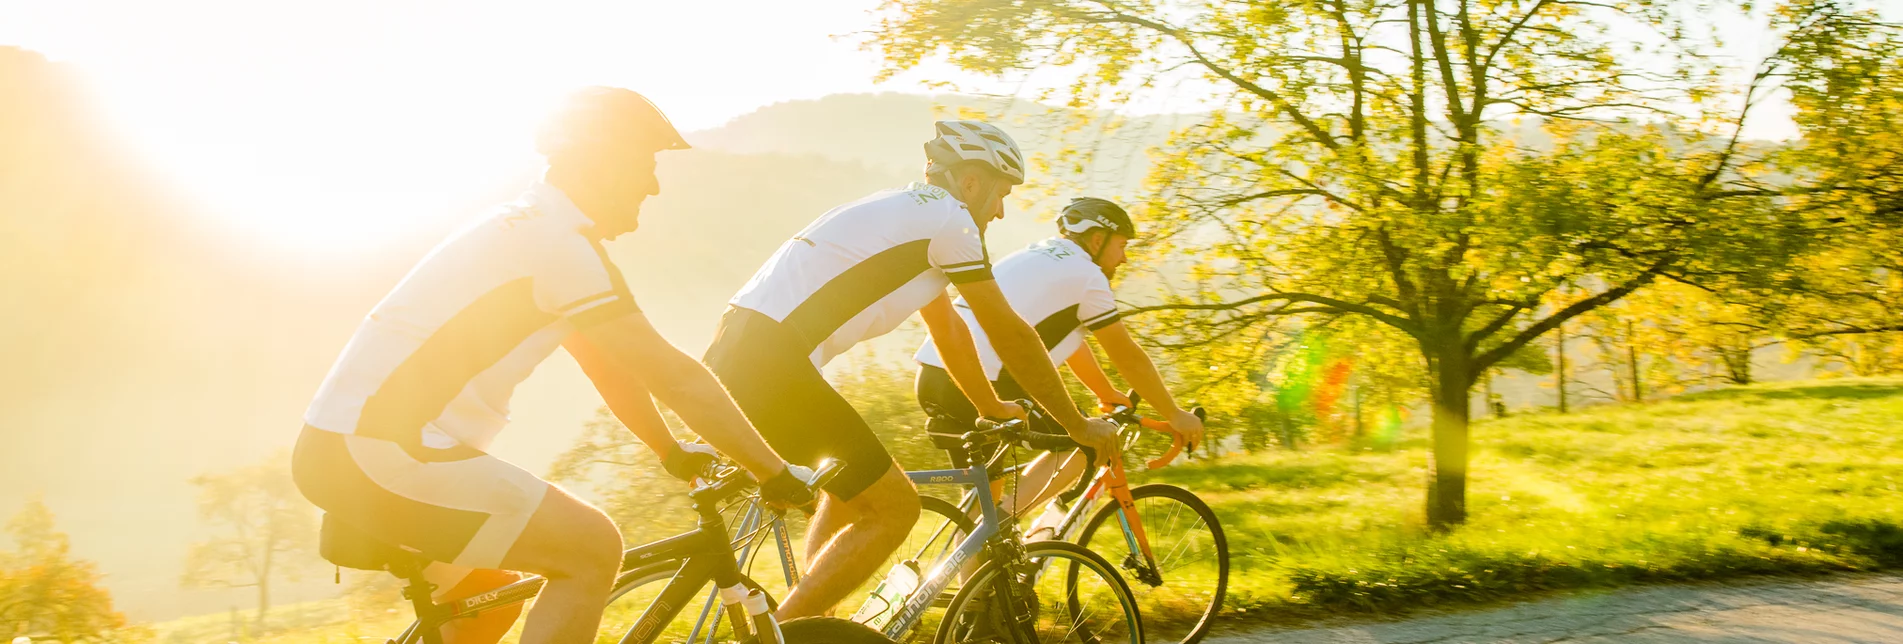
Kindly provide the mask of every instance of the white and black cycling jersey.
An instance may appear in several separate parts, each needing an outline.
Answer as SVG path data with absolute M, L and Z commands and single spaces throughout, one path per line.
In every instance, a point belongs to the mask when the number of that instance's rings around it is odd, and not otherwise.
M 620 271 L 609 260 L 599 241 L 587 233 L 595 224 L 558 189 L 538 182 L 518 201 L 456 233 L 429 253 L 365 318 L 331 370 L 306 414 L 306 423 L 319 429 L 445 449 L 459 444 L 485 450 L 507 422 L 511 392 L 575 330 L 637 311 Z
M 1077 350 L 1084 340 L 1084 331 L 1100 329 L 1119 320 L 1120 316 L 1108 278 L 1080 245 L 1062 237 L 1054 237 L 1036 243 L 1001 260 L 994 269 L 995 279 L 1012 309 L 1033 325 L 1055 364 L 1060 364 Z M 988 378 L 997 382 L 1002 369 L 1002 362 L 964 300 L 960 298 L 953 306 L 969 328 Z M 944 363 L 929 338 L 914 357 L 918 362 L 943 368 Z
M 915 182 L 905 188 L 881 191 L 831 210 L 782 245 L 730 301 L 733 306 L 756 311 L 783 325 L 803 346 L 797 347 L 817 368 L 860 342 L 886 334 L 945 291 L 949 284 L 991 280 L 991 267 L 979 229 L 966 207 L 942 188 Z

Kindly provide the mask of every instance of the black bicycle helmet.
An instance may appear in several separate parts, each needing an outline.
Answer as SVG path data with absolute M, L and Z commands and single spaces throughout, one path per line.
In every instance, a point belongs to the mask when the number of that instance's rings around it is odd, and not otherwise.
M 1108 200 L 1094 197 L 1074 198 L 1069 204 L 1065 206 L 1057 220 L 1060 230 L 1067 234 L 1080 234 L 1095 228 L 1103 228 L 1129 239 L 1135 239 L 1137 232 L 1130 216 L 1123 208 Z

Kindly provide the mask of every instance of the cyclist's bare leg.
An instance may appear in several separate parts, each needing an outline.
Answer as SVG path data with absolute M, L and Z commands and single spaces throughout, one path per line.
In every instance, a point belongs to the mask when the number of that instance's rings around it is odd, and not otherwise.
M 810 562 L 814 562 L 845 526 L 849 525 L 857 519 L 856 511 L 846 503 L 840 502 L 828 495 L 821 494 L 815 513 L 810 517 L 805 541 L 804 558 L 810 570 Z M 837 606 L 823 612 L 821 616 L 834 616 Z
M 920 503 L 916 489 L 895 462 L 885 475 L 850 501 L 841 501 L 829 494 L 825 495 L 809 529 L 809 552 L 814 546 L 813 535 L 821 535 L 821 545 L 809 561 L 809 571 L 779 605 L 777 616 L 781 620 L 822 615 L 830 610 L 879 570 L 910 532 L 920 513 Z M 824 540 L 824 535 L 833 535 L 829 543 Z
M 1002 501 L 1000 508 L 1015 515 L 1025 509 L 1034 510 L 1052 498 L 1070 488 L 1083 473 L 1085 465 L 1080 452 L 1073 451 L 1060 454 L 1047 452 L 1039 456 L 1028 466 L 1020 477 L 1017 492 Z M 1025 491 L 1031 491 L 1027 499 Z
M 522 603 L 484 613 L 474 618 L 454 620 L 440 629 L 445 644 L 496 644 L 506 635 L 522 611 Z M 426 573 L 433 583 L 449 584 L 448 588 L 432 595 L 437 604 L 463 599 L 509 585 L 522 578 L 518 573 L 499 570 L 470 570 L 465 568 L 449 573 L 460 579 L 439 581 Z M 433 569 L 443 564 L 432 564 Z
M 502 567 L 541 575 L 549 579 L 527 617 L 521 644 L 589 644 L 595 641 L 595 635 L 621 561 L 622 543 L 616 526 L 601 511 L 553 486 L 504 560 Z

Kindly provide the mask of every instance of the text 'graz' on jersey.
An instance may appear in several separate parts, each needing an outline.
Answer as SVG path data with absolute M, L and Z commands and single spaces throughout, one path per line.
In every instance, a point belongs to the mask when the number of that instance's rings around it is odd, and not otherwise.
M 1054 363 L 1060 364 L 1080 347 L 1085 329 L 1095 331 L 1116 322 L 1120 317 L 1108 278 L 1080 245 L 1062 237 L 1054 237 L 1036 243 L 1001 260 L 993 270 L 998 285 L 1013 310 L 1033 325 Z M 964 300 L 960 298 L 953 305 L 969 327 L 988 378 L 997 381 L 1002 369 L 1002 362 Z M 927 340 L 915 356 L 920 363 L 941 367 L 945 366 L 932 341 Z

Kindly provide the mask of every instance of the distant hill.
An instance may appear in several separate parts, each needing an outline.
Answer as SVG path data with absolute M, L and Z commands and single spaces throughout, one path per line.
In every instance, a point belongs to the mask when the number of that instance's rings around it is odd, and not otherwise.
M 929 96 L 887 93 L 833 95 L 817 99 L 777 103 L 736 118 L 720 127 L 689 135 L 694 144 L 735 153 L 770 153 L 811 155 L 915 173 L 923 167 L 921 144 L 932 136 L 931 123 L 944 118 L 982 118 L 1002 127 L 1032 155 L 1053 155 L 1067 146 L 1078 151 L 1088 170 L 1081 174 L 1058 169 L 1050 173 L 1033 172 L 1029 183 L 1049 185 L 1058 180 L 1088 182 L 1084 189 L 1112 196 L 1134 195 L 1147 169 L 1146 150 L 1165 143 L 1173 130 L 1194 123 L 1201 115 L 1183 114 L 1129 117 L 1051 107 L 1025 100 L 954 95 Z

